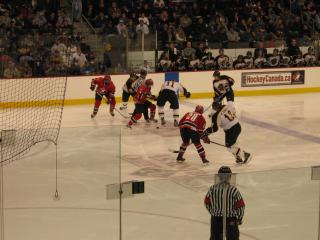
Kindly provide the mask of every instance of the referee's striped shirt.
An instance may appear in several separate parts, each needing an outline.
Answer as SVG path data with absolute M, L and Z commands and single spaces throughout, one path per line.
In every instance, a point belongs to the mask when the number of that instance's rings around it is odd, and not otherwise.
M 226 211 L 227 217 L 234 217 L 239 220 L 243 220 L 242 219 L 244 215 L 245 204 L 243 199 L 238 189 L 230 184 L 225 185 L 226 191 Z M 223 184 L 227 183 L 219 183 L 210 187 L 206 195 L 204 202 L 207 209 L 212 216 L 217 217 L 223 217 Z

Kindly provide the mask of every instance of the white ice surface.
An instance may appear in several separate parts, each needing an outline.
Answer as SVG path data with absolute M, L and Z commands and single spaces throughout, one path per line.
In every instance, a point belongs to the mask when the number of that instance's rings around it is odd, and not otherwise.
M 311 180 L 310 166 L 319 165 L 320 145 L 320 115 L 319 108 L 320 94 L 298 95 L 236 98 L 236 107 L 241 118 L 242 132 L 238 145 L 253 154 L 253 159 L 248 166 L 237 166 L 232 156 L 225 148 L 211 144 L 204 146 L 211 165 L 205 168 L 201 166 L 201 162 L 194 147 L 189 147 L 186 153 L 187 163 L 182 165 L 175 164 L 176 155 L 168 151 L 168 148 L 178 149 L 180 142 L 179 131 L 172 127 L 172 112 L 167 108 L 168 127 L 157 129 L 155 124 L 146 124 L 142 118 L 132 130 L 121 127 L 129 121 L 118 114 L 113 118 L 107 113 L 106 106 L 102 105 L 95 120 L 89 119 L 93 107 L 89 105 L 70 107 L 65 107 L 59 144 L 59 191 L 62 198 L 58 201 L 52 200 L 55 189 L 55 149 L 52 144 L 42 143 L 32 148 L 28 155 L 17 161 L 5 166 L 5 230 L 6 238 L 11 240 L 30 239 L 88 240 L 119 239 L 119 201 L 105 199 L 105 185 L 119 182 L 120 150 L 122 158 L 122 180 L 146 180 L 146 193 L 123 201 L 123 239 L 133 240 L 194 239 L 209 239 L 209 216 L 203 206 L 203 197 L 214 178 L 214 174 L 221 165 L 229 165 L 236 174 L 237 184 L 247 204 L 244 223 L 241 227 L 241 239 L 283 239 L 287 240 L 316 239 L 317 235 L 319 200 L 319 183 Z M 191 100 L 186 102 L 181 101 L 180 115 L 191 110 L 197 104 L 210 105 L 210 100 Z M 220 143 L 224 143 L 224 134 L 220 131 L 210 138 Z M 129 104 L 128 114 L 133 106 Z M 118 136 L 121 128 L 121 140 Z

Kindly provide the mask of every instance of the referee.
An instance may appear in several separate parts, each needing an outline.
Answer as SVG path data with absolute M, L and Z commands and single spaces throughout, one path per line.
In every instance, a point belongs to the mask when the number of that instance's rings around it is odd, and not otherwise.
M 225 232 L 227 240 L 239 240 L 239 230 L 238 225 L 242 224 L 242 219 L 244 215 L 245 204 L 243 199 L 238 189 L 230 184 L 230 180 L 232 175 L 232 172 L 230 168 L 226 166 L 222 166 L 218 172 L 220 183 L 211 186 L 206 195 L 204 200 L 205 206 L 211 216 L 211 235 L 210 240 L 224 240 L 223 227 L 223 223 L 225 220 L 226 226 Z M 224 219 L 223 216 L 224 208 L 226 212 L 226 216 Z

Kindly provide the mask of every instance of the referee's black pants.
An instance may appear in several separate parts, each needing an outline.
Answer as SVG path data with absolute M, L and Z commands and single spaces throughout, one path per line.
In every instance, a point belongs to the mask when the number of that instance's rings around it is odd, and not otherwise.
M 215 217 L 211 216 L 211 235 L 210 240 L 223 240 L 223 218 L 221 217 Z M 238 221 L 234 218 L 227 218 L 226 231 L 226 239 L 229 240 L 239 240 L 239 234 Z

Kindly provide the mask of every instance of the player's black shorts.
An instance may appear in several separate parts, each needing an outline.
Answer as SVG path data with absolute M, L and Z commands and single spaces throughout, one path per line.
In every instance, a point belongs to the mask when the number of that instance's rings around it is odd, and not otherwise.
M 122 102 L 128 102 L 128 101 L 131 95 L 132 97 L 133 95 L 125 91 L 123 91 L 122 96 Z
M 226 147 L 230 147 L 236 143 L 239 135 L 240 135 L 241 131 L 241 125 L 238 123 L 229 129 L 225 131 L 225 145 Z
M 95 100 L 97 100 L 101 101 L 103 97 L 105 94 L 101 93 L 97 93 L 97 91 L 95 95 Z
M 180 128 L 180 133 L 182 141 L 185 143 L 189 143 L 190 139 L 193 144 L 200 144 L 200 134 L 197 132 L 193 130 L 186 128 L 182 128 L 181 130 Z
M 146 102 L 142 104 L 135 104 L 135 108 L 133 114 L 134 115 L 140 113 L 146 114 L 144 113 L 147 112 L 149 107 L 153 104 L 151 102 L 147 100 L 148 101 L 144 101 Z M 148 119 L 147 117 L 146 119 Z
M 170 104 L 170 108 L 173 109 L 179 109 L 179 103 L 177 94 L 173 91 L 168 89 L 163 89 L 159 94 L 157 101 L 157 106 L 162 107 L 166 104 L 167 100 Z

